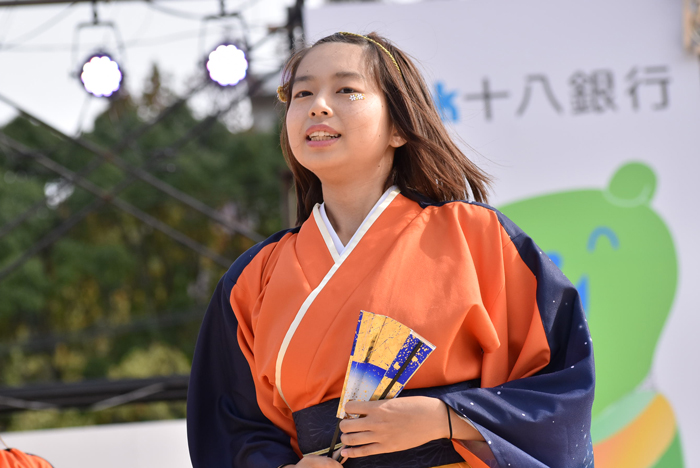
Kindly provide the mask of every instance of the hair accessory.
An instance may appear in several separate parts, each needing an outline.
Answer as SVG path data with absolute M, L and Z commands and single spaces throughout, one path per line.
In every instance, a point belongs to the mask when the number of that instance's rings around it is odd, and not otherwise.
M 453 431 L 451 421 L 450 409 L 449 405 L 446 404 L 448 403 L 442 402 L 444 403 L 446 407 L 448 420 L 449 428 L 449 439 L 451 440 L 453 436 Z
M 277 96 L 279 101 L 283 103 L 287 103 L 287 97 L 284 84 L 280 86 L 278 86 L 277 91 Z
M 401 70 L 397 62 L 394 57 L 388 49 L 378 42 L 366 36 L 359 34 L 347 32 L 338 32 L 338 34 L 352 36 L 360 37 L 365 39 L 370 42 L 376 45 L 388 55 L 396 67 L 399 72 L 403 77 Z
M 351 101 L 364 100 L 365 98 L 364 94 L 360 93 L 354 93 L 349 95 L 349 97 Z

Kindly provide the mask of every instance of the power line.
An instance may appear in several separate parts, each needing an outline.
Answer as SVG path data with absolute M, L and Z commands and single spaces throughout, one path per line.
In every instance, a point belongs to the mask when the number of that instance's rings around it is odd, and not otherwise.
M 0 45 L 0 53 L 14 52 L 25 53 L 46 53 L 72 50 L 73 44 L 63 43 L 57 44 L 36 44 L 22 45 L 6 44 L 6 46 Z M 190 32 L 181 35 L 178 33 L 156 38 L 151 38 L 129 41 L 125 42 L 124 47 L 129 49 L 159 45 L 171 44 L 191 39 L 198 36 L 198 33 Z M 104 44 L 100 43 L 93 43 L 84 45 L 85 48 L 94 49 L 98 49 Z
M 94 97 L 93 95 L 86 93 L 86 95 L 78 117 L 78 121 L 77 130 L 75 136 L 79 138 L 82 134 L 86 116 L 91 102 Z
M 100 196 L 77 212 L 73 214 L 61 224 L 55 228 L 24 252 L 20 257 L 2 270 L 0 270 L 0 281 L 35 255 L 65 235 L 70 229 L 81 221 L 88 215 L 116 197 L 116 196 L 136 180 L 132 177 L 127 177 L 109 191 L 104 196 Z M 178 241 L 190 247 L 187 236 L 180 237 L 175 233 L 169 232 L 165 224 L 166 234 L 174 234 Z M 100 159 L 93 161 L 93 168 L 99 167 L 102 162 Z M 189 134 L 181 139 L 183 145 L 188 141 L 191 135 Z M 147 214 L 143 219 L 138 218 L 148 224 L 151 220 Z M 206 246 L 204 252 L 200 252 L 195 242 L 192 246 L 200 254 L 206 253 Z M 228 264 L 223 265 L 226 269 L 231 262 L 229 260 Z M 66 181 L 71 180 L 63 174 Z M 81 178 L 79 175 L 74 173 L 76 178 Z M 0 138 L 5 134 L 0 133 Z
M 113 151 L 118 154 L 134 143 L 139 138 L 145 134 L 152 128 L 158 125 L 182 106 L 194 95 L 203 89 L 209 83 L 206 81 L 201 81 L 193 87 L 182 97 L 178 99 L 169 106 L 161 111 L 157 117 L 150 121 L 129 132 L 118 142 L 113 146 Z M 21 224 L 46 204 L 46 198 L 38 201 L 33 205 L 8 223 L 0 228 L 0 240 L 15 228 Z M 100 167 L 106 160 L 99 158 L 95 158 L 77 173 L 79 176 L 86 177 Z M 150 151 L 146 158 L 146 164 L 151 160 L 156 158 L 164 154 L 174 155 L 178 142 L 167 148 L 162 148 Z M 33 117 L 19 108 L 19 113 L 32 122 Z M 60 190 L 68 183 L 61 183 L 57 188 Z
M 72 1 L 67 7 L 37 27 L 17 38 L 12 39 L 12 45 L 6 45 L 0 44 L 0 50 L 5 49 L 10 49 L 41 35 L 59 23 L 67 14 L 72 12 L 71 8 L 75 5 L 75 1 Z
M 104 161 L 109 161 L 121 168 L 129 175 L 108 193 L 96 186 L 98 198 L 74 214 L 33 245 L 18 259 L 0 272 L 0 281 L 34 255 L 59 239 L 88 214 L 99 208 L 108 201 L 113 202 L 113 198 L 137 178 L 144 181 L 188 205 L 227 227 L 257 241 L 262 240 L 262 236 L 239 226 L 233 226 L 217 212 L 199 201 L 181 192 L 137 167 L 132 166 L 112 152 L 106 151 L 79 138 L 72 138 L 27 112 L 1 94 L 0 99 L 16 109 L 24 117 L 46 128 L 58 136 L 91 152 L 99 157 L 78 173 L 66 170 L 66 179 L 84 182 L 83 174 L 90 172 Z M 181 139 L 183 144 L 200 133 L 194 130 L 198 127 L 204 128 L 214 122 L 221 115 L 230 110 L 238 101 L 233 99 L 226 109 L 221 109 L 214 115 L 207 117 Z M 119 152 L 151 127 L 147 124 L 117 146 Z M 29 217 L 32 213 L 25 213 L 2 228 L 2 235 L 6 235 L 11 230 Z M 250 87 L 249 94 L 253 94 L 268 78 L 278 75 L 279 69 L 263 76 Z M 278 30 L 271 31 L 250 48 L 260 45 Z M 176 231 L 170 233 L 173 238 L 187 245 L 189 238 L 178 238 Z M 44 205 L 43 199 L 28 211 L 38 210 L 39 204 Z M 174 104 L 160 115 L 158 120 L 175 107 Z M 159 224 L 158 220 L 145 218 L 149 216 L 144 213 L 144 219 Z M 170 226 L 164 225 L 159 230 L 166 232 Z M 183 104 L 187 98 L 179 100 L 177 104 Z M 200 253 L 209 256 L 206 249 Z M 43 163 L 54 162 L 47 158 Z M 134 216 L 139 217 L 136 213 L 131 212 Z M 297 0 L 298 6 L 302 0 Z
M 149 0 L 145 0 L 148 6 L 153 9 L 162 13 L 185 19 L 201 21 L 212 18 L 212 15 L 199 15 L 186 11 L 165 7 Z M 249 0 L 236 7 L 236 11 L 240 12 L 258 3 L 261 0 Z
M 15 411 L 30 407 L 51 407 L 57 409 L 71 407 L 86 407 L 97 410 L 135 401 L 162 401 L 185 400 L 187 392 L 188 376 L 172 376 L 138 380 L 100 381 L 89 381 L 70 384 L 58 383 L 40 386 L 31 386 L 8 389 L 0 389 L 0 411 Z M 100 206 L 104 203 L 103 199 L 99 198 L 93 201 L 93 205 Z M 208 124 L 216 120 L 217 116 L 210 116 L 204 121 Z M 82 218 L 76 216 L 74 225 Z M 277 70 L 267 76 L 277 75 Z M 86 213 L 92 210 L 84 210 L 80 211 Z
M 72 3 L 92 3 L 97 0 L 0 0 L 0 7 L 34 6 L 49 5 Z M 104 0 L 105 2 L 141 2 L 145 1 L 148 2 L 152 0 Z M 176 1 L 174 0 L 159 0 L 159 2 L 168 1 Z
M 231 230 L 239 233 L 257 242 L 265 239 L 261 235 L 241 225 L 233 224 L 212 208 L 193 197 L 179 190 L 144 170 L 133 166 L 113 152 L 103 149 L 96 145 L 81 138 L 74 138 L 64 133 L 47 123 L 31 115 L 6 97 L 0 94 L 0 100 L 13 107 L 21 113 L 63 139 L 79 147 L 88 151 L 128 173 L 129 175 L 146 183 L 224 226 Z
M 24 211 L 19 215 L 4 225 L 0 227 L 0 239 L 22 224 L 30 218 L 46 205 L 46 198 L 45 198 L 34 204 Z
M 153 20 L 154 12 L 149 10 L 144 16 L 139 26 L 131 38 L 131 41 L 141 37 L 142 33 L 148 29 L 151 24 Z
M 224 268 L 228 268 L 233 261 L 216 253 L 167 224 L 142 211 L 129 203 L 117 198 L 110 192 L 104 190 L 85 178 L 79 176 L 74 172 L 36 151 L 32 151 L 0 132 L 0 144 L 9 148 L 19 155 L 31 158 L 43 166 L 91 193 L 100 199 L 104 203 L 109 203 L 129 214 L 201 255 L 209 258 Z M 0 282 L 19 266 L 25 263 L 27 258 L 35 254 L 30 249 L 0 272 Z
M 108 198 L 98 198 L 72 215 L 66 220 L 29 248 L 25 252 L 22 256 L 7 267 L 0 271 L 0 281 L 23 264 L 37 253 L 55 242 L 63 236 L 74 226 L 94 210 L 98 209 L 105 203 L 122 191 L 135 180 L 132 178 L 127 177 L 107 194 Z M 183 137 L 180 141 L 182 145 L 201 132 L 194 129 L 200 126 L 205 128 L 215 122 L 219 115 L 222 115 L 230 110 L 238 101 L 233 99 L 228 105 L 214 114 L 209 116 Z M 268 78 L 277 74 L 279 70 L 266 75 L 250 89 L 250 93 L 254 93 L 256 89 L 264 83 Z M 34 118 L 30 115 L 26 114 L 30 118 Z M 167 225 L 163 226 L 167 229 Z
M 7 14 L 3 15 L 0 15 L 0 44 L 3 43 L 9 31 L 13 16 L 16 11 L 15 9 L 11 9 L 1 12 Z
M 156 11 L 173 16 L 184 19 L 200 21 L 205 20 L 206 16 L 197 15 L 190 12 L 174 9 L 160 5 L 154 2 L 146 0 L 148 7 Z
M 200 30 L 186 30 L 179 32 L 160 36 L 130 40 L 124 41 L 124 48 L 130 48 L 145 47 L 168 44 L 192 39 L 200 36 Z M 25 45 L 13 43 L 9 43 L 4 45 L 0 44 L 0 52 L 35 52 L 44 53 L 54 51 L 71 50 L 74 45 L 69 43 L 49 44 L 33 44 Z M 96 48 L 102 45 L 101 43 L 92 43 L 84 45 L 85 48 Z M 256 45 L 249 47 L 248 52 L 252 52 Z M 265 35 L 262 39 L 266 40 L 271 36 Z M 254 27 L 267 27 L 259 25 Z

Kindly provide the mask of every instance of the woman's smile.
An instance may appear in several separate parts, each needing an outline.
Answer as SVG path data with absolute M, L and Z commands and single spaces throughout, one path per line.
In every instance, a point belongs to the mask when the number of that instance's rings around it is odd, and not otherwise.
M 326 125 L 313 125 L 306 130 L 306 142 L 308 147 L 315 148 L 326 147 L 331 145 L 337 141 L 341 136 L 341 134 L 331 127 Z

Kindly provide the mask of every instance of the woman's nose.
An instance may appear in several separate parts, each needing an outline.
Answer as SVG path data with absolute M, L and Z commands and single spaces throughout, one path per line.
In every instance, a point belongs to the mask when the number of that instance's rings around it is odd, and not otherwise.
M 319 116 L 328 117 L 333 115 L 333 112 L 326 99 L 322 96 L 318 95 L 309 110 L 310 117 L 315 117 Z

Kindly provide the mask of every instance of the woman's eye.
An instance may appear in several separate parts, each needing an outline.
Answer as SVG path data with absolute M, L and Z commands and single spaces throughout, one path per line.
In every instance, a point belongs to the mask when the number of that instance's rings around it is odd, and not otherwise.
M 296 98 L 305 97 L 311 95 L 311 92 L 307 91 L 299 91 L 292 97 Z
M 343 87 L 345 88 L 342 88 L 337 92 L 342 93 L 358 93 L 356 92 L 358 91 L 353 88 L 347 87 Z

